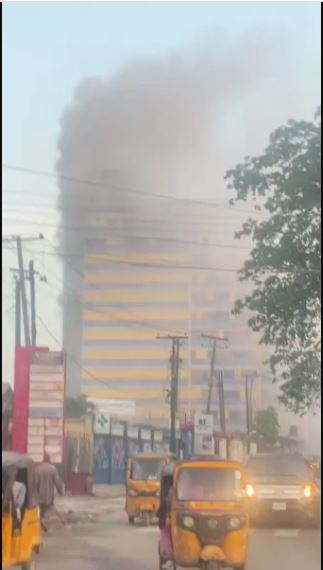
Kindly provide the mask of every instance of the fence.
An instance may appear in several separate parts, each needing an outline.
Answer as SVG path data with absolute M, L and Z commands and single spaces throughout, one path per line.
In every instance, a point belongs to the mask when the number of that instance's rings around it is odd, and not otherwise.
M 126 422 L 122 422 L 112 419 L 110 425 L 110 433 L 103 435 L 96 434 L 94 437 L 94 471 L 93 476 L 95 484 L 123 484 L 125 480 L 125 474 L 128 457 L 137 453 L 169 453 L 170 434 L 168 429 L 161 429 L 148 426 L 137 427 L 131 426 Z M 184 457 L 188 457 L 192 452 L 192 445 L 193 437 L 187 432 L 190 430 L 183 429 L 178 435 L 178 452 Z
M 68 419 L 65 421 L 64 454 L 64 466 L 63 473 L 66 489 L 73 494 L 81 494 L 86 493 L 89 489 L 89 481 L 92 477 L 93 469 L 93 424 L 91 415 L 78 419 Z

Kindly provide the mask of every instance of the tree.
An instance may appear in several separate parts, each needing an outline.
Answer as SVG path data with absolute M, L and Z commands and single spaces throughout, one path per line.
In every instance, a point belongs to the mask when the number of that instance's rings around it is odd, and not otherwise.
M 272 447 L 278 442 L 280 430 L 280 426 L 277 412 L 273 406 L 270 406 L 265 409 L 257 412 L 255 416 L 255 420 L 254 429 L 259 450 L 270 447 Z
M 320 401 L 321 373 L 320 335 L 321 283 L 320 275 L 321 251 L 321 220 L 320 213 L 321 191 L 321 114 L 319 110 L 313 122 L 297 121 L 292 120 L 271 134 L 269 144 L 263 155 L 252 158 L 246 157 L 243 163 L 227 173 L 228 187 L 236 190 L 236 196 L 230 203 L 251 199 L 256 203 L 255 209 L 264 212 L 263 220 L 249 218 L 235 237 L 239 239 L 244 236 L 251 237 L 254 245 L 250 255 L 240 272 L 240 280 L 251 282 L 252 293 L 239 300 L 233 309 L 237 315 L 246 309 L 251 315 L 248 322 L 252 330 L 260 334 L 260 342 L 271 349 L 270 364 L 274 381 L 280 384 L 280 400 L 291 410 L 301 415 L 310 409 L 314 411 Z
M 94 411 L 94 405 L 90 402 L 88 402 L 86 395 L 81 395 L 76 398 L 70 397 L 65 398 L 65 417 L 70 418 L 79 418 L 84 416 L 88 413 Z

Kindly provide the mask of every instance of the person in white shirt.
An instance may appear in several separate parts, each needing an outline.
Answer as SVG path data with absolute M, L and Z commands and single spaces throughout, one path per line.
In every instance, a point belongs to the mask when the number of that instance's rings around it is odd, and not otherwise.
M 26 495 L 26 487 L 24 483 L 17 481 L 16 480 L 13 484 L 12 490 L 13 494 L 13 498 L 19 522 L 21 522 L 21 516 L 22 510 L 24 506 Z

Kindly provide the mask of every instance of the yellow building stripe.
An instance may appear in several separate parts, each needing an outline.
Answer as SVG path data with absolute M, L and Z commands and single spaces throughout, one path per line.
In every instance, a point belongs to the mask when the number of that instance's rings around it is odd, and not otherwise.
M 112 302 L 121 302 L 134 303 L 138 302 L 151 303 L 157 303 L 180 302 L 178 303 L 188 302 L 188 295 L 185 295 L 185 291 L 174 291 L 170 290 L 158 291 L 152 289 L 148 291 L 137 289 L 125 289 L 123 290 L 117 290 L 108 292 L 90 291 L 85 292 L 84 297 L 84 301 L 89 302 L 89 301 Z
M 144 330 L 136 330 L 133 326 L 130 328 L 107 330 L 97 329 L 93 330 L 83 329 L 83 340 L 124 340 L 156 340 L 156 332 L 148 329 Z
M 129 349 L 125 348 L 111 349 L 88 349 L 83 352 L 83 360 L 120 360 L 124 359 L 126 365 L 128 360 L 152 360 L 161 359 L 169 360 L 169 347 L 152 349 L 148 347 L 147 348 Z M 187 350 L 181 349 L 181 358 L 187 358 Z
M 87 372 L 83 371 L 83 380 L 95 381 L 89 374 L 93 374 L 97 380 L 137 380 L 142 381 L 147 380 L 151 381 L 158 380 L 166 380 L 168 377 L 168 366 L 165 361 L 165 366 L 161 368 L 150 367 L 152 368 L 143 367 L 139 369 L 130 368 L 104 368 L 87 366 Z M 180 376 L 183 380 L 187 378 L 187 374 L 186 370 L 182 368 L 180 371 Z
M 112 256 L 107 253 L 101 253 L 91 254 L 85 255 L 84 260 L 86 265 L 94 265 L 102 263 L 110 262 L 111 263 L 120 261 L 124 262 L 137 263 L 168 263 L 172 262 L 183 263 L 191 263 L 191 256 L 171 253 L 161 254 L 157 252 L 156 254 L 150 253 L 142 253 L 139 255 L 134 254 L 128 255 L 123 253 L 118 256 Z
M 188 277 L 182 272 L 174 272 L 173 270 L 165 269 L 155 269 L 154 272 L 148 271 L 124 273 L 111 272 L 85 273 L 85 278 L 84 276 L 85 283 L 91 284 L 106 283 L 132 283 L 136 284 L 141 283 L 167 283 L 171 284 L 184 283 L 188 283 Z
M 83 386 L 82 391 L 93 398 L 104 399 L 108 399 L 131 400 L 135 401 L 142 400 L 155 400 L 161 403 L 165 401 L 165 392 L 163 388 L 137 389 L 134 390 L 114 389 L 106 387 L 92 387 L 89 382 L 89 385 Z M 191 400 L 192 402 L 201 400 L 203 398 L 204 394 L 203 390 L 196 388 L 185 388 L 180 390 L 180 397 Z
M 188 310 L 161 311 L 138 309 L 125 310 L 120 308 L 115 308 L 111 307 L 108 312 L 102 309 L 84 310 L 83 315 L 83 319 L 88 322 L 109 321 L 121 320 L 122 321 L 187 321 L 189 317 L 189 313 Z
M 195 350 L 195 355 L 196 359 L 205 361 L 208 357 L 209 350 L 206 348 L 198 348 L 196 349 Z

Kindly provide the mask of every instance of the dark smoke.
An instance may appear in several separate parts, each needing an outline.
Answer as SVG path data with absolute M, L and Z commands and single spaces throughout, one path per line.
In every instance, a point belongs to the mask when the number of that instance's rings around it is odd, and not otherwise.
M 113 76 L 87 78 L 76 89 L 72 103 L 62 118 L 57 169 L 60 176 L 60 204 L 62 224 L 68 227 L 61 235 L 61 243 L 66 253 L 82 253 L 85 237 L 89 235 L 87 215 L 96 210 L 107 215 L 116 204 L 128 210 L 128 219 L 119 223 L 118 230 L 148 235 L 171 236 L 228 243 L 246 216 L 227 210 L 215 210 L 169 201 L 157 200 L 120 191 L 120 187 L 179 197 L 228 202 L 229 198 L 223 180 L 224 173 L 245 155 L 261 151 L 271 130 L 290 116 L 289 94 L 292 71 L 289 63 L 292 59 L 293 47 L 287 38 L 261 30 L 251 30 L 248 34 L 233 41 L 222 36 L 199 47 L 157 58 L 142 58 L 130 62 Z M 67 257 L 65 265 L 65 303 L 64 320 L 76 330 L 70 350 L 75 354 L 79 352 L 81 323 L 80 305 L 67 291 L 79 289 L 81 295 L 81 280 L 71 267 Z M 216 249 L 212 254 L 217 264 L 238 266 L 246 252 Z M 73 268 L 82 273 L 82 258 L 75 258 Z M 84 181 L 77 184 L 67 180 L 62 175 L 69 175 Z M 87 180 L 104 184 L 104 188 L 86 183 Z M 115 230 L 107 219 L 106 230 Z M 71 227 L 81 228 L 79 232 L 71 231 Z M 205 254 L 205 247 L 201 252 L 201 260 Z M 216 279 L 227 279 L 223 274 Z
M 148 58 L 132 61 L 112 77 L 98 77 L 84 80 L 76 90 L 73 102 L 63 117 L 59 147 L 60 153 L 57 172 L 72 174 L 78 178 L 102 181 L 172 196 L 226 199 L 223 182 L 224 170 L 258 145 L 258 119 L 262 117 L 263 141 L 268 133 L 268 124 L 272 110 L 268 108 L 268 102 L 274 109 L 277 98 L 275 91 L 284 74 L 288 83 L 288 71 L 285 42 L 271 34 L 253 32 L 235 42 L 224 39 L 210 42 L 205 46 L 160 58 Z M 80 222 L 82 209 L 94 208 L 96 191 L 85 184 L 73 186 L 62 181 L 60 205 L 64 220 Z M 250 133 L 250 122 L 254 130 L 254 141 L 244 140 L 239 127 L 245 125 Z M 247 118 L 242 118 L 251 101 L 257 104 Z M 137 200 L 132 198 L 132 206 L 136 210 Z M 264 106 L 258 104 L 263 100 Z M 125 199 L 130 200 L 129 193 Z

